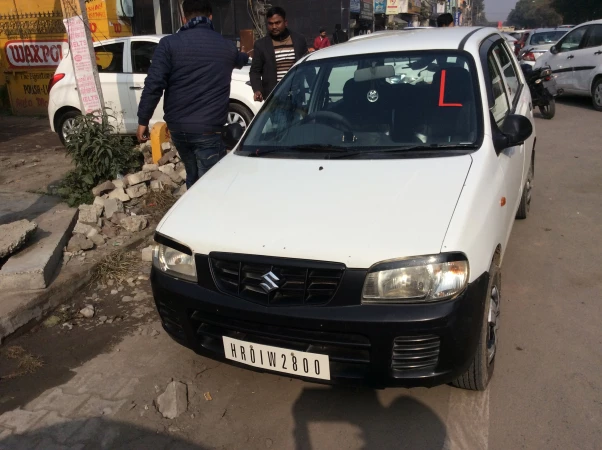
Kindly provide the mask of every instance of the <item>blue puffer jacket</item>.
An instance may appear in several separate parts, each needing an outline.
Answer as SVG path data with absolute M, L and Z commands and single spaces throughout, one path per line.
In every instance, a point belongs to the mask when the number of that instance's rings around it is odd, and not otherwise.
M 229 101 L 231 77 L 234 68 L 240 68 L 248 62 L 248 55 L 238 51 L 234 44 L 226 40 L 218 33 L 212 30 L 208 24 L 201 24 L 189 29 L 184 29 L 177 33 L 161 39 L 154 53 L 145 83 L 138 110 L 139 125 L 147 126 L 160 99 L 164 93 L 164 118 L 170 131 L 177 132 L 200 133 L 215 131 L 226 123 Z

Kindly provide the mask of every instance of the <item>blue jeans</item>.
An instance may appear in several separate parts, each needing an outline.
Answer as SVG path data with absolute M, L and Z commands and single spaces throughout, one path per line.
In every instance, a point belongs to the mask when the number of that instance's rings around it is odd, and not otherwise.
M 207 135 L 192 133 L 176 133 L 172 132 L 171 137 L 174 143 L 186 170 L 186 185 L 188 189 L 227 153 L 220 134 L 215 134 Z

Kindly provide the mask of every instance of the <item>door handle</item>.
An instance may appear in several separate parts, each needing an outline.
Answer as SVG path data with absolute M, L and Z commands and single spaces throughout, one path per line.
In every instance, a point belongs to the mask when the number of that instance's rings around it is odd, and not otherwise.
M 574 55 L 570 55 L 566 58 L 569 59 L 573 59 L 574 57 Z
M 129 89 L 132 90 L 141 90 L 144 88 L 141 86 L 130 86 Z
M 595 55 L 601 55 L 602 53 L 602 51 L 598 51 L 593 54 Z

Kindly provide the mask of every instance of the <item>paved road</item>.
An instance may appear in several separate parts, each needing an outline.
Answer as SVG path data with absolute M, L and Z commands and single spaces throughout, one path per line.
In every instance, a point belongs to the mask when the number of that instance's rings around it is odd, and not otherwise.
M 569 99 L 559 104 L 557 117 L 551 121 L 537 120 L 538 139 L 535 188 L 530 219 L 516 224 L 503 265 L 502 340 L 497 358 L 495 374 L 487 393 L 472 393 L 443 386 L 431 389 L 392 389 L 381 391 L 324 387 L 273 375 L 257 374 L 204 359 L 173 343 L 160 329 L 155 315 L 143 309 L 152 302 L 147 297 L 136 306 L 140 320 L 126 330 L 93 327 L 72 330 L 80 346 L 94 343 L 77 361 L 62 361 L 66 369 L 27 385 L 27 379 L 0 381 L 0 441 L 0 448 L 64 448 L 91 448 L 360 449 L 591 449 L 600 448 L 602 437 L 602 334 L 601 330 L 602 258 L 602 113 L 593 112 L 587 100 Z M 173 421 L 162 418 L 152 402 L 172 378 L 188 384 L 189 410 Z M 59 343 L 68 338 L 50 329 L 41 329 L 9 343 L 35 348 L 44 357 L 44 347 L 36 347 L 35 340 Z M 106 291 L 100 291 L 101 301 L 109 302 Z

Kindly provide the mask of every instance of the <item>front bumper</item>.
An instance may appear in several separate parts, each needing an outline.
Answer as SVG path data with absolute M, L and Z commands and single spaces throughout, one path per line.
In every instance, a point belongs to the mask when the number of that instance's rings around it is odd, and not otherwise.
M 450 382 L 464 372 L 471 363 L 477 347 L 482 325 L 489 275 L 485 273 L 467 287 L 462 294 L 451 300 L 428 304 L 382 305 L 322 306 L 277 307 L 260 305 L 189 282 L 178 280 L 153 268 L 151 275 L 153 294 L 164 328 L 173 339 L 203 356 L 252 370 L 258 369 L 225 359 L 222 341 L 224 335 L 244 341 L 330 355 L 331 384 L 358 384 L 381 388 L 392 386 L 433 386 Z

